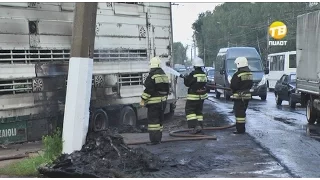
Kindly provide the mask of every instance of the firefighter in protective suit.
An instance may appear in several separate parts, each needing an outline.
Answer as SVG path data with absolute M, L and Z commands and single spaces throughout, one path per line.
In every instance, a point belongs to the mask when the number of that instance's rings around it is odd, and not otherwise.
M 161 67 L 161 61 L 159 57 L 154 57 L 150 59 L 150 71 L 144 83 L 145 89 L 141 97 L 140 105 L 148 107 L 148 128 L 150 143 L 152 145 L 160 143 L 162 138 L 162 130 L 163 128 L 162 123 L 164 119 L 164 111 L 166 107 L 166 103 L 169 92 L 169 79 Z
M 201 132 L 203 128 L 203 115 L 202 113 L 204 100 L 208 98 L 207 91 L 205 87 L 205 86 L 207 82 L 207 78 L 206 74 L 203 70 L 204 64 L 202 59 L 198 57 L 196 57 L 193 61 L 193 65 L 195 70 L 191 72 L 188 76 L 185 76 L 185 78 L 182 74 L 180 77 L 184 78 L 184 83 L 187 88 L 188 86 L 188 91 L 186 104 L 185 109 L 186 117 L 188 124 L 188 128 L 192 128 L 194 129 L 190 132 L 193 134 L 201 133 Z
M 248 66 L 248 62 L 246 58 L 244 57 L 238 57 L 235 61 L 236 67 L 237 65 L 238 70 L 233 76 L 231 80 L 230 88 L 231 88 L 233 94 L 232 97 L 234 100 L 234 112 L 236 120 L 236 130 L 238 130 L 233 133 L 236 134 L 241 134 L 245 133 L 246 129 L 245 130 L 246 116 L 246 112 L 251 95 L 250 90 L 252 88 L 253 84 L 253 76 L 251 71 Z

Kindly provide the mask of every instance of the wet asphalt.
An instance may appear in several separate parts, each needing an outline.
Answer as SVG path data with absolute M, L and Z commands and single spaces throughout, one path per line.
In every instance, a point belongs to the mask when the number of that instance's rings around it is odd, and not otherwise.
M 164 143 L 153 146 L 139 145 L 158 155 L 161 159 L 171 166 L 143 177 L 180 177 L 188 178 L 192 177 L 205 178 L 249 178 L 275 178 L 282 177 L 286 178 L 294 176 L 283 166 L 266 150 L 254 141 L 254 138 L 247 134 L 240 135 L 236 135 L 232 133 L 236 128 L 213 131 L 204 131 L 204 134 L 217 136 L 217 140 L 206 140 L 171 142 Z M 205 127 L 220 127 L 232 124 L 232 118 L 227 117 L 224 112 L 221 112 L 222 108 L 217 107 L 212 101 L 205 101 L 203 109 Z M 177 106 L 173 120 L 164 121 L 164 133 L 174 130 L 187 128 L 184 109 L 185 107 L 185 100 L 178 100 Z M 136 134 L 132 134 L 126 138 L 131 139 L 135 137 L 137 139 L 143 139 Z M 228 112 L 228 107 L 223 109 Z M 147 135 L 143 138 L 147 140 Z
M 293 177 L 312 178 L 320 177 L 319 164 L 320 166 L 320 141 L 318 138 L 310 137 L 309 134 L 320 137 L 320 125 L 308 125 L 305 114 L 305 108 L 301 108 L 298 103 L 297 108 L 293 109 L 289 107 L 288 102 L 284 101 L 280 107 L 276 105 L 274 93 L 268 91 L 268 96 L 266 101 L 261 101 L 259 97 L 255 97 L 250 102 L 247 112 L 247 122 L 246 126 L 247 132 L 254 140 L 255 142 L 259 144 L 273 156 L 277 159 L 280 164 L 287 169 Z M 227 115 L 230 119 L 234 121 L 234 115 L 228 112 L 232 111 L 233 101 L 226 101 L 224 98 L 216 99 L 214 93 L 210 93 L 209 99 L 220 112 Z

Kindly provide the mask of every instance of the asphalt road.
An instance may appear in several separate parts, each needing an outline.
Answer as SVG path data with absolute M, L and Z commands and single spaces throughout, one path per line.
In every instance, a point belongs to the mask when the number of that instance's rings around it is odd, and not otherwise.
M 146 148 L 151 152 L 159 155 L 161 159 L 168 163 L 171 167 L 143 176 L 146 177 L 156 177 L 169 178 L 179 177 L 188 178 L 192 177 L 207 178 L 246 178 L 250 177 L 261 178 L 273 178 L 282 177 L 286 178 L 293 177 L 289 171 L 284 167 L 266 150 L 254 141 L 252 137 L 247 134 L 243 135 L 236 135 L 232 133 L 235 128 L 215 131 L 205 131 L 205 135 L 213 135 L 217 137 L 217 140 L 204 140 L 188 141 L 168 142 L 153 146 L 139 145 Z M 205 101 L 203 110 L 204 116 L 204 123 L 206 127 L 220 127 L 232 124 L 231 120 L 220 112 L 220 108 L 210 101 Z M 185 99 L 180 99 L 177 103 L 177 107 L 173 119 L 164 122 L 164 126 L 163 139 L 168 139 L 168 133 L 173 130 L 183 129 L 187 129 L 187 122 L 185 116 Z M 148 140 L 148 133 L 130 133 L 122 136 L 124 136 L 127 142 L 140 140 Z
M 247 112 L 247 122 L 246 126 L 247 132 L 253 139 L 278 160 L 283 167 L 285 167 L 294 177 L 313 178 L 320 177 L 320 173 L 318 168 L 320 164 L 320 141 L 307 135 L 309 131 L 314 134 L 320 134 L 320 125 L 308 125 L 305 114 L 305 108 L 297 107 L 296 109 L 292 109 L 288 106 L 288 102 L 283 101 L 282 106 L 277 106 L 275 102 L 275 98 L 273 93 L 269 92 L 266 101 L 261 101 L 259 97 L 255 97 L 250 103 Z M 213 102 L 216 107 L 223 113 L 227 115 L 230 119 L 234 120 L 234 115 L 228 112 L 232 111 L 233 104 L 232 100 L 227 102 L 223 97 L 220 100 L 216 99 L 214 93 L 210 93 L 210 97 L 209 100 Z

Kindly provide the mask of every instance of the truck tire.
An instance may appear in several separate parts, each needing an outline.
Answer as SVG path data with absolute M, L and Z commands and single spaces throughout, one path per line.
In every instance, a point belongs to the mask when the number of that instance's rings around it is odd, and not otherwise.
M 218 89 L 215 89 L 216 98 L 219 99 L 220 99 L 221 95 L 221 93 L 216 90 Z
M 165 121 L 170 120 L 168 121 L 172 120 L 173 117 L 175 112 L 175 105 L 174 104 L 170 104 L 170 112 L 164 115 Z
M 133 108 L 129 106 L 124 106 L 126 107 L 123 107 L 120 113 L 120 125 L 129 125 L 134 127 L 136 126 L 137 118 L 136 114 Z
M 280 99 L 280 97 L 276 94 L 275 93 L 276 104 L 280 106 L 282 103 L 282 99 Z
M 264 101 L 267 99 L 267 95 L 262 95 L 264 96 L 260 96 L 261 100 Z
M 292 98 L 290 94 L 289 96 L 289 104 L 290 108 L 294 108 L 293 109 L 296 107 L 296 103 L 292 101 Z
M 316 122 L 317 116 L 317 112 L 315 108 L 313 106 L 313 100 L 311 99 L 310 98 L 307 102 L 306 113 L 307 120 L 309 124 L 314 124 Z
M 231 96 L 227 95 L 227 91 L 224 91 L 224 96 L 227 101 L 231 100 L 230 99 L 230 97 Z
M 103 109 L 99 109 L 95 111 L 93 115 L 92 120 L 90 122 L 91 126 L 91 130 L 95 131 L 93 132 L 104 130 L 108 128 L 109 126 L 109 119 L 107 114 Z

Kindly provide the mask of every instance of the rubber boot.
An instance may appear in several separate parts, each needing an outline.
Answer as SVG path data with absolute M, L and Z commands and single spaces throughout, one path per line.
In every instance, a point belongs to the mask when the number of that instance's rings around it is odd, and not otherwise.
M 191 129 L 190 134 L 198 134 L 202 132 L 202 129 L 199 125 L 197 126 L 192 130 Z
M 149 137 L 150 143 L 147 143 L 147 145 L 154 145 L 159 144 L 161 143 L 162 133 L 163 132 L 157 131 L 153 131 L 149 132 Z
M 145 145 L 154 145 L 161 144 L 161 142 L 150 142 Z
M 194 128 L 190 131 L 188 132 L 191 134 L 197 134 L 196 128 Z
M 236 123 L 236 127 L 237 131 L 232 132 L 235 134 L 244 134 L 246 131 L 245 127 L 245 123 Z

